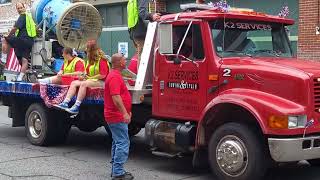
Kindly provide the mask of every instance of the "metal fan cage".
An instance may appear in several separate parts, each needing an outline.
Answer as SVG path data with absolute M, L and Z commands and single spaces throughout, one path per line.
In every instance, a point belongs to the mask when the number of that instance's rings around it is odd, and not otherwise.
M 69 47 L 74 48 L 78 50 L 84 50 L 86 45 L 86 41 L 94 39 L 98 39 L 101 33 L 102 29 L 102 19 L 99 13 L 95 7 L 87 3 L 81 2 L 79 3 L 75 3 L 71 5 L 71 7 L 66 10 L 60 18 L 57 24 L 56 31 L 57 37 L 60 44 L 65 47 Z

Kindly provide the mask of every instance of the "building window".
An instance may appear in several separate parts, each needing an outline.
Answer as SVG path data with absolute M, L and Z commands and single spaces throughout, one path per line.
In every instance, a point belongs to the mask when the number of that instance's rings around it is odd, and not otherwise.
M 110 5 L 101 6 L 98 6 L 97 8 L 99 12 L 103 19 L 103 26 L 108 27 L 123 26 L 127 26 L 127 12 L 126 3 L 122 4 Z

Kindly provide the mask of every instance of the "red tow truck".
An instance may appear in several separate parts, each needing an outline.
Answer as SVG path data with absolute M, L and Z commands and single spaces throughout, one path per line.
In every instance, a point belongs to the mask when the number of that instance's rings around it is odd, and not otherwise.
M 288 29 L 294 22 L 293 20 L 244 9 L 233 8 L 226 12 L 218 9 L 205 6 L 192 5 L 181 13 L 164 15 L 159 22 L 149 23 L 147 35 L 135 86 L 128 86 L 133 97 L 133 119 L 129 130 L 131 135 L 138 133 L 141 128 L 145 128 L 145 136 L 154 153 L 170 156 L 193 153 L 193 165 L 197 167 L 209 164 L 214 174 L 221 180 L 246 180 L 261 179 L 269 167 L 277 163 L 307 160 L 312 164 L 319 164 L 320 152 L 320 63 L 298 60 L 293 53 L 288 35 Z M 76 126 L 85 131 L 92 131 L 104 124 L 103 113 L 103 97 L 91 101 L 90 93 L 98 90 L 90 89 L 89 94 L 81 108 L 79 115 L 72 119 L 67 114 L 45 106 L 39 94 L 39 85 L 31 83 L 0 82 L 0 93 L 4 105 L 9 106 L 9 117 L 13 118 L 13 126 L 25 126 L 27 135 L 31 143 L 37 145 L 48 145 L 61 142 L 66 138 L 71 125 Z M 103 88 L 97 91 L 103 92 Z

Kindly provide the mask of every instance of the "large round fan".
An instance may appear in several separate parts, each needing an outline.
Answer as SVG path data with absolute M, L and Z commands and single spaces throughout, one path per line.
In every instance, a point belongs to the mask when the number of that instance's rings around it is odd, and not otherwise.
M 62 46 L 75 48 L 80 50 L 84 50 L 87 41 L 93 39 L 98 39 L 101 33 L 102 29 L 102 20 L 100 15 L 96 8 L 87 3 L 81 2 L 79 3 L 75 3 L 73 4 L 65 10 L 59 19 L 56 26 L 56 34 L 59 42 Z

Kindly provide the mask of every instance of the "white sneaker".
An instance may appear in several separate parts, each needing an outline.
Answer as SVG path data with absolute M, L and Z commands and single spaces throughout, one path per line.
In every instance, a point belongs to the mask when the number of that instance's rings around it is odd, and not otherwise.
M 16 81 L 19 82 L 21 82 L 22 81 L 25 74 L 24 73 L 20 73 L 17 77 Z

